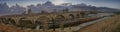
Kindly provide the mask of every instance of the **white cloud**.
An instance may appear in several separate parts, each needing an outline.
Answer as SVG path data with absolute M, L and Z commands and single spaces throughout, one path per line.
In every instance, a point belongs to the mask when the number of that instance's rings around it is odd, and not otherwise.
M 65 0 L 50 0 L 56 5 L 58 5 L 63 3 L 67 3 L 67 1 Z

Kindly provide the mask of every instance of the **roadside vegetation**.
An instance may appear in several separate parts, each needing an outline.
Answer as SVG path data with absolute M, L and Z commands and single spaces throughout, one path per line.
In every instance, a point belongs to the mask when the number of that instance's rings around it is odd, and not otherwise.
M 78 31 L 76 32 L 120 32 L 120 15 L 118 15 L 111 17 L 112 18 L 102 20 L 102 22 L 99 22 L 95 24 L 91 25 L 81 29 Z

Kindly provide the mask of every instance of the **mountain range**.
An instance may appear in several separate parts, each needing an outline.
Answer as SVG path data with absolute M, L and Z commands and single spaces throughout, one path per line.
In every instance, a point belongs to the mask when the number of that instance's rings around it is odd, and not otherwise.
M 118 9 L 111 8 L 105 7 L 98 7 L 90 5 L 84 4 L 86 3 L 76 4 L 74 5 L 70 3 L 64 3 L 60 5 L 54 5 L 52 2 L 48 1 L 43 4 L 37 4 L 36 6 L 32 4 L 27 6 L 28 7 L 24 7 L 20 6 L 17 4 L 13 6 L 10 7 L 6 4 L 8 3 L 1 3 L 0 6 L 0 14 L 20 14 L 26 11 L 28 10 L 26 9 L 32 9 L 30 10 L 34 13 L 41 13 L 41 11 L 52 12 L 56 11 L 59 12 L 64 9 L 68 8 L 69 11 L 94 11 L 107 12 L 120 12 L 120 10 Z

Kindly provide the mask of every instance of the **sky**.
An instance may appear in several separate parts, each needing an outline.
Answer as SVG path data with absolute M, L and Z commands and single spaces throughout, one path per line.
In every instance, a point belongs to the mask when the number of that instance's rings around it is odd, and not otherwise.
M 63 3 L 69 3 L 76 4 L 85 3 L 85 4 L 99 7 L 107 7 L 120 9 L 120 0 L 0 0 L 0 3 L 5 3 L 5 2 L 10 6 L 12 6 L 16 4 L 16 3 L 20 5 L 21 6 L 25 6 L 33 4 L 35 5 L 38 4 L 42 4 L 46 2 L 47 1 L 51 1 L 53 4 L 58 5 L 62 4 Z

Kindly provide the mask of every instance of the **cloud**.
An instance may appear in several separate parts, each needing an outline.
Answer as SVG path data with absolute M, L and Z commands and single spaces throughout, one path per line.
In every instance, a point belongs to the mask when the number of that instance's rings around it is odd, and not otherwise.
M 67 3 L 67 0 L 49 0 L 51 1 L 56 5 L 62 4 L 63 3 Z

